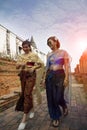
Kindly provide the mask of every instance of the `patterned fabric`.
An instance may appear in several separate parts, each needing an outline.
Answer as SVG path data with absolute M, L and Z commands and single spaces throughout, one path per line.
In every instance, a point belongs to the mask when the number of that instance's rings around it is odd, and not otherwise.
M 52 71 L 48 71 L 46 77 L 46 90 L 47 96 L 48 108 L 50 116 L 53 120 L 55 120 L 59 119 L 61 115 L 61 111 L 59 105 L 62 106 L 63 109 L 67 107 L 66 104 L 65 100 L 64 99 L 64 86 L 63 84 L 65 76 L 64 70 L 60 70 L 54 71 L 50 70 Z
M 64 61 L 65 59 L 69 59 L 69 57 L 68 53 L 64 50 L 59 50 L 55 53 L 51 53 L 48 55 L 46 68 L 47 68 L 48 71 L 48 68 L 52 65 L 64 65 Z
M 15 110 L 19 111 L 23 111 L 24 113 L 28 113 L 31 109 L 33 106 L 33 99 L 32 95 L 33 87 L 35 86 L 36 78 L 36 72 L 30 73 L 27 71 L 22 70 L 22 72 L 21 70 L 19 77 L 20 75 L 21 85 L 21 91 L 22 89 L 21 95 L 17 103 Z
M 15 111 L 24 111 L 24 95 L 21 94 L 16 104 Z
M 25 64 L 25 66 L 20 68 L 19 72 L 20 70 L 20 73 L 18 75 L 20 76 L 21 84 L 21 86 L 22 94 L 24 98 L 23 104 L 24 110 L 23 108 L 24 113 L 28 113 L 33 106 L 33 101 L 32 92 L 36 82 L 36 71 L 32 72 L 30 72 L 30 70 L 29 66 L 38 66 L 38 62 L 39 63 L 43 66 L 44 65 L 43 63 L 38 56 L 38 55 L 32 52 L 27 53 L 29 54 L 22 54 L 18 56 L 17 61 L 17 65 L 24 64 Z
M 29 54 L 22 54 L 17 57 L 17 64 L 25 63 L 26 65 L 27 61 L 29 63 L 30 62 L 41 63 L 42 65 L 42 62 L 38 56 L 38 55 L 32 52 L 27 53 Z

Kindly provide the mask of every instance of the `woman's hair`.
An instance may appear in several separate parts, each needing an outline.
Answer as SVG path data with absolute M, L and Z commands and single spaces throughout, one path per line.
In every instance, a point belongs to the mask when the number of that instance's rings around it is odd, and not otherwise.
M 22 48 L 23 46 L 23 45 L 27 44 L 29 46 L 30 50 L 31 51 L 32 51 L 31 46 L 31 42 L 27 40 L 26 40 L 22 42 Z
M 52 36 L 48 38 L 47 41 L 47 45 L 49 45 L 49 41 L 50 39 L 55 42 L 57 43 L 57 47 L 60 48 L 60 43 L 58 39 L 54 36 Z

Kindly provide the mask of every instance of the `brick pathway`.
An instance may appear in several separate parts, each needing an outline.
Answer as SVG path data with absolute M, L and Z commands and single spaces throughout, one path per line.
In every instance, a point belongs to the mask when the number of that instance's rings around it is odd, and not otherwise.
M 78 84 L 75 80 L 73 76 L 72 79 L 72 87 L 71 104 L 70 106 L 68 103 L 69 113 L 67 117 L 62 117 L 61 119 L 61 123 L 59 127 L 58 128 L 54 128 L 51 126 L 50 119 L 48 112 L 46 100 L 45 89 L 42 93 L 42 96 L 43 100 L 41 105 L 38 106 L 35 100 L 35 117 L 32 119 L 28 119 L 27 124 L 25 130 L 87 130 L 87 96 L 85 92 L 82 84 Z M 14 109 L 15 106 L 8 109 L 1 113 L 0 114 L 0 130 L 17 130 L 19 124 L 21 120 L 23 112 L 15 112 Z

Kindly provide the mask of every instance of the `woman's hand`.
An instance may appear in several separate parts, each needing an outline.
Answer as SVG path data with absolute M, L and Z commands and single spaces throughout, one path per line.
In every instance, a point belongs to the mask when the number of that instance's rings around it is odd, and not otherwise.
M 65 78 L 64 81 L 64 85 L 66 88 L 69 84 L 69 80 Z
M 17 64 L 16 67 L 16 69 L 20 69 L 20 68 L 24 69 L 25 68 L 25 64 Z
M 42 88 L 45 88 L 46 90 L 46 85 L 45 80 L 42 79 L 41 84 Z
M 30 73 L 33 73 L 35 71 L 35 67 L 30 67 L 29 70 Z

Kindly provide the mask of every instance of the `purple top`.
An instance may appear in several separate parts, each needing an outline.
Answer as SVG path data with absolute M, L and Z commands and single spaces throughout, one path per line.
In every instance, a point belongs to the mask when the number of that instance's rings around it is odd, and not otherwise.
M 48 70 L 51 65 L 64 65 L 64 59 L 68 58 L 67 59 L 69 58 L 68 54 L 65 50 L 61 50 L 55 53 L 52 53 L 48 55 L 46 67 L 47 69 Z

